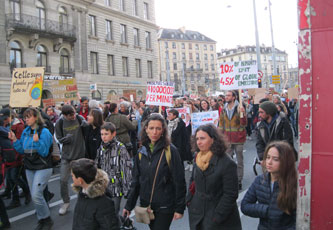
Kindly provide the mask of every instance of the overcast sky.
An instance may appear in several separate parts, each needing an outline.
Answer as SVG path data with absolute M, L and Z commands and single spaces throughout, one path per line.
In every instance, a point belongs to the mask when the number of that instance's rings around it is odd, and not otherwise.
M 253 6 L 253 0 L 155 0 L 156 20 L 157 25 L 164 28 L 177 29 L 184 26 L 189 30 L 198 31 L 216 41 L 217 41 L 217 49 L 218 53 L 222 48 L 234 48 L 238 45 L 255 45 L 255 36 Z M 297 16 L 297 0 L 271 0 L 274 39 L 275 47 L 288 53 L 289 61 L 289 65 L 296 66 L 297 62 L 298 19 Z M 259 37 L 260 44 L 265 44 L 267 47 L 272 45 L 269 16 L 268 4 L 268 0 L 256 0 L 257 19 L 258 23 Z

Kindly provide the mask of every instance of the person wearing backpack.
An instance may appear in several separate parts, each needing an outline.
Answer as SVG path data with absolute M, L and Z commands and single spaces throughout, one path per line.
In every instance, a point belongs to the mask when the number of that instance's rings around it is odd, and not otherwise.
M 62 144 L 61 158 L 60 173 L 60 188 L 61 196 L 63 200 L 63 204 L 59 210 L 59 215 L 65 215 L 68 210 L 70 205 L 70 201 L 68 185 L 68 181 L 71 175 L 70 166 L 70 162 L 77 159 L 84 158 L 86 153 L 85 141 L 85 137 L 82 126 L 87 125 L 84 118 L 80 115 L 76 115 L 75 110 L 71 105 L 64 105 L 62 108 L 62 116 L 58 120 L 55 126 L 56 137 L 60 144 Z
M 27 125 L 22 134 L 20 139 L 18 140 L 13 132 L 9 132 L 8 137 L 13 143 L 15 150 L 24 155 L 24 163 L 26 170 L 26 175 L 31 193 L 31 197 L 35 207 L 38 221 L 38 225 L 36 229 L 51 229 L 53 222 L 50 216 L 50 211 L 46 201 L 43 196 L 43 192 L 52 174 L 52 158 L 49 152 L 52 144 L 52 136 L 48 129 L 44 127 L 43 119 L 37 109 L 33 108 L 28 108 L 23 115 Z

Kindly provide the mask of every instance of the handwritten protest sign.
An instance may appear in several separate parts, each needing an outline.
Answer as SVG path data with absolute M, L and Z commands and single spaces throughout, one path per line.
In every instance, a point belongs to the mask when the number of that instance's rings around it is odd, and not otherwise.
M 9 105 L 12 107 L 36 107 L 40 106 L 41 101 L 43 84 L 44 68 L 42 67 L 37 67 L 33 68 L 15 68 L 12 75 L 12 78 L 10 94 L 10 100 Z
M 123 90 L 123 96 L 130 100 L 131 101 L 137 100 L 136 99 L 136 90 Z M 131 100 L 131 96 L 132 94 L 132 98 Z
M 259 101 L 264 98 L 266 97 L 266 89 L 264 88 L 257 88 L 255 91 L 254 100 L 254 104 L 259 104 Z
M 45 108 L 49 107 L 50 106 L 55 106 L 55 102 L 53 98 L 48 98 L 50 99 L 43 99 L 42 101 L 44 109 Z
M 154 82 L 147 82 L 146 104 L 149 105 L 166 106 L 171 107 L 173 103 L 174 84 L 173 82 L 167 83 L 169 82 L 163 82 L 158 81 Z
M 227 62 L 221 63 L 220 68 L 220 89 L 225 90 L 243 89 L 258 88 L 258 70 L 257 66 L 256 61 L 240 61 L 238 62 Z
M 168 114 L 171 109 L 174 109 L 178 111 L 179 113 L 179 117 L 183 119 L 184 123 L 186 120 L 186 115 L 189 115 L 190 113 L 190 109 L 189 107 L 186 107 L 182 108 L 170 108 L 166 110 L 167 114 Z
M 212 123 L 213 124 L 217 127 L 219 119 L 219 116 L 218 111 L 211 111 L 209 112 L 204 112 L 196 113 L 192 113 L 192 135 L 196 134 L 195 133 L 195 130 L 201 125 Z
M 298 99 L 299 97 L 299 95 L 298 88 L 288 88 L 288 98 L 291 99 Z
M 59 80 L 45 81 L 44 84 L 51 92 L 53 96 L 53 100 L 56 102 L 61 102 L 71 100 L 77 100 L 77 87 L 76 80 L 77 79 L 73 78 L 71 79 Z

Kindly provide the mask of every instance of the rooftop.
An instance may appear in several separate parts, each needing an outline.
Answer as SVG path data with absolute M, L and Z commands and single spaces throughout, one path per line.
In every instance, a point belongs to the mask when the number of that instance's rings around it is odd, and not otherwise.
M 161 28 L 158 33 L 158 39 L 168 39 L 172 40 L 189 41 L 211 42 L 217 43 L 214 40 L 200 33 L 200 32 L 188 30 L 185 30 L 185 27 L 181 27 L 183 28 L 175 29 L 171 29 Z

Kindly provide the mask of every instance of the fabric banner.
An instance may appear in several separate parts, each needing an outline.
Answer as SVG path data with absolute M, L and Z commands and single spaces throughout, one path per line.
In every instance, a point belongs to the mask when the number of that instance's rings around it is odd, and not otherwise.
M 173 82 L 167 83 L 169 82 L 154 81 L 156 82 L 147 82 L 147 86 L 146 103 L 148 105 L 164 106 L 171 107 L 173 106 L 173 102 L 174 84 Z
M 216 111 L 204 112 L 196 113 L 192 113 L 192 135 L 194 135 L 197 128 L 202 125 L 211 123 L 215 125 L 217 128 L 219 120 L 219 115 L 217 109 Z
M 12 107 L 36 107 L 40 106 L 41 102 L 42 93 L 43 87 L 44 67 L 35 67 L 33 68 L 16 68 L 13 70 L 10 94 L 10 100 L 9 105 Z
M 241 61 L 237 62 L 224 62 L 220 64 L 220 89 L 223 90 L 247 89 L 254 88 L 258 88 L 258 70 L 256 61 Z

